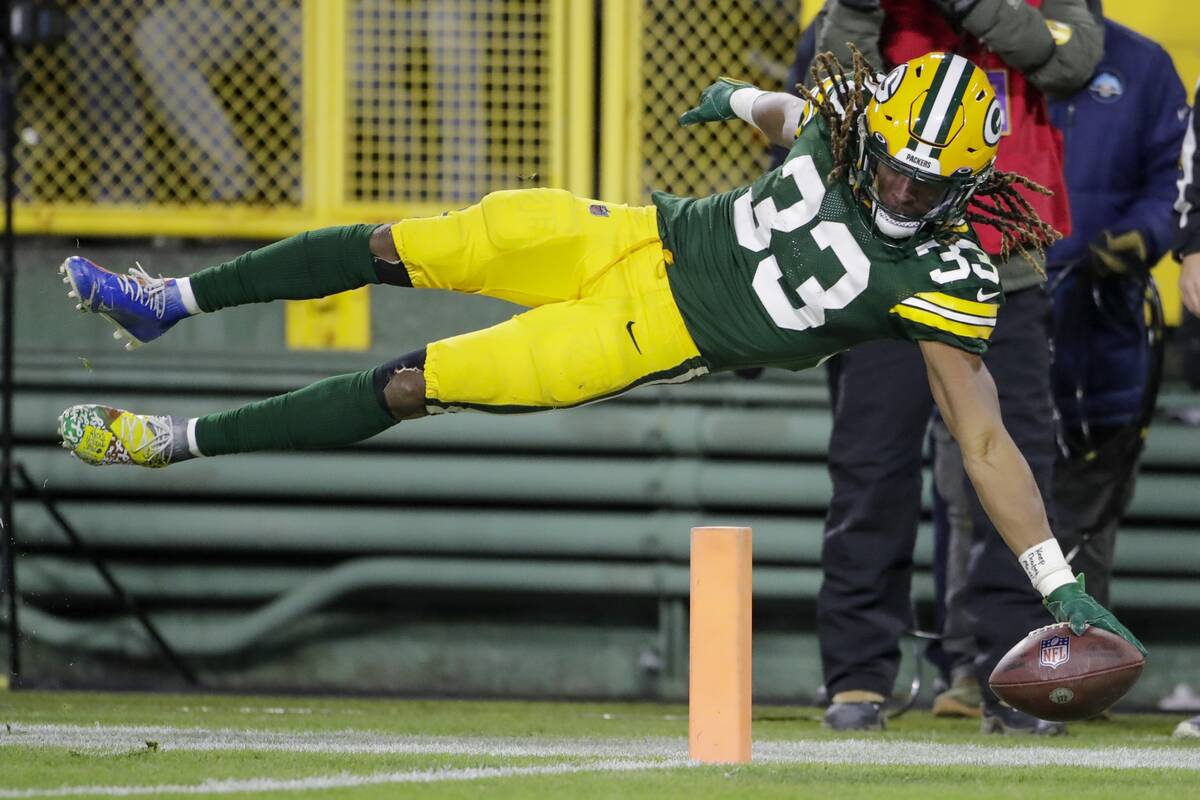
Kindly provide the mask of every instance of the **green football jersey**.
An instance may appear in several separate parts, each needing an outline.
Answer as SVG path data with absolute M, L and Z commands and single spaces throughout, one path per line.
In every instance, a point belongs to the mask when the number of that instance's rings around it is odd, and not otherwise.
M 951 243 L 926 240 L 897 247 L 877 239 L 864 215 L 858 211 L 846 180 L 826 181 L 833 164 L 825 122 L 818 114 L 801 129 L 783 164 L 746 187 L 703 198 L 683 198 L 655 192 L 662 237 L 674 260 L 668 270 L 670 285 L 686 324 L 711 371 L 761 365 L 803 370 L 859 343 L 878 339 L 938 340 L 979 355 L 985 351 L 1003 298 L 997 271 L 968 229 Z

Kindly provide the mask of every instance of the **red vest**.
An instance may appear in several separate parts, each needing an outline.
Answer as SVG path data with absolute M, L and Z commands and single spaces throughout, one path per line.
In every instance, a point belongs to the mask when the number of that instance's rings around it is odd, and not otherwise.
M 1041 217 L 1065 236 L 1070 234 L 1070 213 L 1063 171 L 1063 145 L 1061 133 L 1051 125 L 1044 95 L 1019 72 L 1010 68 L 975 37 L 955 31 L 927 0 L 881 0 L 886 16 L 880 42 L 886 69 L 933 51 L 953 52 L 969 59 L 985 71 L 1006 110 L 1006 129 L 998 150 L 996 169 L 1018 173 L 1050 189 L 1054 193 L 1048 197 L 1021 190 Z M 991 226 L 976 226 L 985 251 L 996 253 L 1000 251 L 1000 236 Z M 1039 7 L 1041 0 L 1025 0 L 1030 6 Z

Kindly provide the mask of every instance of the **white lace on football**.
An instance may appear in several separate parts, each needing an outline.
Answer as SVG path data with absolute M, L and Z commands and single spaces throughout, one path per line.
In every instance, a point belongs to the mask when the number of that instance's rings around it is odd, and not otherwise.
M 151 276 L 138 264 L 128 269 L 128 276 L 116 275 L 117 279 L 122 292 L 132 300 L 150 308 L 160 320 L 165 314 L 166 297 L 165 288 L 166 278 Z

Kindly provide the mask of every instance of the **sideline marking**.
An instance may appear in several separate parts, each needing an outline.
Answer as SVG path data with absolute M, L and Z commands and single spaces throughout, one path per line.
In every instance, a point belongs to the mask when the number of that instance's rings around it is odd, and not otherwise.
M 524 767 L 471 768 L 400 772 L 381 772 L 355 775 L 348 773 L 287 780 L 267 778 L 219 780 L 215 779 L 196 784 L 173 784 L 130 786 L 64 786 L 50 789 L 0 790 L 0 798 L 36 798 L 40 797 L 226 794 L 278 791 L 309 791 L 404 783 L 428 783 L 446 781 L 465 781 L 496 778 L 566 774 L 599 771 L 633 771 L 655 769 L 667 766 L 684 767 L 688 762 L 673 763 L 621 760 L 603 760 L 590 763 Z
M 467 737 L 392 735 L 349 730 L 299 734 L 261 730 L 219 730 L 162 726 L 131 726 L 25 725 L 16 723 L 9 732 L 0 731 L 0 746 L 59 747 L 100 754 L 142 750 L 148 738 L 159 742 L 159 750 L 340 753 L 353 754 L 429 754 L 532 758 L 569 758 L 573 762 L 550 765 L 328 774 L 298 779 L 270 778 L 211 780 L 195 784 L 111 786 L 83 785 L 32 789 L 0 788 L 0 798 L 222 794 L 261 791 L 306 791 L 372 785 L 475 780 L 606 771 L 631 772 L 696 766 L 687 760 L 687 741 L 681 738 L 609 739 L 555 739 L 516 737 Z M 754 761 L 773 764 L 841 764 L 1012 767 L 1074 766 L 1122 769 L 1178 769 L 1200 771 L 1200 750 L 1175 746 L 1164 747 L 1114 747 L 1097 749 L 1019 745 L 1011 746 L 847 739 L 754 742 Z
M 376 754 L 432 754 L 524 758 L 651 759 L 686 760 L 687 744 L 683 738 L 651 737 L 638 739 L 592 738 L 474 737 L 399 735 L 351 730 L 294 733 L 257 729 L 214 729 L 165 726 L 94 726 L 12 723 L 8 732 L 0 730 L 0 746 L 57 747 L 97 753 L 127 752 L 144 749 L 146 738 L 158 741 L 160 750 Z M 842 763 L 1007 766 L 1089 766 L 1134 769 L 1138 768 L 1200 770 L 1200 750 L 1173 742 L 1164 735 L 1162 747 L 1114 747 L 1098 748 L 942 743 L 849 738 L 784 741 L 758 741 L 753 744 L 755 760 L 783 763 Z

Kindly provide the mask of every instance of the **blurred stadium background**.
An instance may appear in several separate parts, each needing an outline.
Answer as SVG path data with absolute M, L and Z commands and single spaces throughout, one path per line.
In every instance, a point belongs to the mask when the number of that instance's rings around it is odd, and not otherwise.
M 514 309 L 496 301 L 371 289 L 321 301 L 238 309 L 195 322 L 133 355 L 119 351 L 100 321 L 73 316 L 54 269 L 73 251 L 120 271 L 138 261 L 152 273 L 185 274 L 268 240 L 322 225 L 389 220 L 467 205 L 486 191 L 534 184 L 630 203 L 647 202 L 650 187 L 700 194 L 748 182 L 767 164 L 763 144 L 746 125 L 683 130 L 674 121 L 712 77 L 724 73 L 781 89 L 800 30 L 820 5 L 816 0 L 230 0 L 83 0 L 62 3 L 69 21 L 64 42 L 23 51 L 16 154 L 18 261 L 15 439 L 31 485 L 19 484 L 15 518 L 22 680 L 32 686 L 186 686 L 42 502 L 49 498 L 209 688 L 342 690 L 680 699 L 686 692 L 687 531 L 691 525 L 726 522 L 754 526 L 756 543 L 755 688 L 761 698 L 809 699 L 821 679 L 812 624 L 822 517 L 830 491 L 823 461 L 830 423 L 822 374 L 772 374 L 756 383 L 717 379 L 682 388 L 642 390 L 621 401 L 574 412 L 498 421 L 472 415 L 410 424 L 351 450 L 306 455 L 272 454 L 182 465 L 165 474 L 87 469 L 58 449 L 53 419 L 66 404 L 99 400 L 150 411 L 201 414 L 288 389 L 327 374 L 367 368 L 436 338 L 502 320 Z M 1200 610 L 1200 429 L 1171 420 L 1168 411 L 1198 404 L 1179 384 L 1166 385 L 1131 515 L 1118 540 L 1115 610 L 1151 644 L 1155 656 L 1130 702 L 1150 707 L 1180 682 L 1200 689 L 1194 618 Z M 1107 13 L 1167 46 L 1189 90 L 1200 73 L 1200 15 L 1167 0 L 1105 0 Z M 925 620 L 932 591 L 924 532 L 914 596 Z M 1179 314 L 1172 263 L 1158 269 L 1170 313 Z

